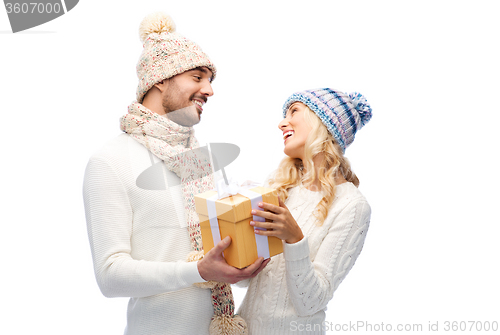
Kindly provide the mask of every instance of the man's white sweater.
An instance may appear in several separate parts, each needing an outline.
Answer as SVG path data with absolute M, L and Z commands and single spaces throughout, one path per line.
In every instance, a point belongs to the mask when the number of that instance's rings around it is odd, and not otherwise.
M 324 223 L 318 226 L 313 213 L 322 196 L 320 192 L 313 192 L 301 187 L 296 187 L 290 191 L 286 205 L 302 230 L 305 238 L 294 244 L 284 244 L 284 253 L 271 258 L 271 262 L 250 283 L 240 311 L 241 316 L 247 321 L 251 335 L 308 334 L 324 334 L 325 309 L 336 289 L 352 267 L 362 248 L 369 224 L 371 209 L 365 198 L 351 182 L 337 185 L 336 198 Z
M 161 166 L 146 178 L 148 182 L 137 185 L 137 177 L 160 161 L 143 146 L 126 134 L 121 134 L 92 156 L 86 169 L 83 190 L 88 232 L 97 282 L 103 294 L 108 297 L 129 297 L 126 335 L 190 334 L 208 334 L 209 325 L 213 312 L 210 290 L 197 288 L 191 284 L 204 281 L 198 272 L 196 262 L 185 262 L 186 256 L 192 250 L 185 221 L 181 188 L 179 178 Z M 149 190 L 147 185 L 163 185 L 161 190 Z

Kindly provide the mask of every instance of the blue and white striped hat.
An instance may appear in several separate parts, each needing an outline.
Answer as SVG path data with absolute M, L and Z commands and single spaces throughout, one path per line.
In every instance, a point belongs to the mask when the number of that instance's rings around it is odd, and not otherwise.
M 328 88 L 321 88 L 294 93 L 288 98 L 283 107 L 283 116 L 286 117 L 286 113 L 291 104 L 295 102 L 301 102 L 308 106 L 321 120 L 328 130 L 333 136 L 344 152 L 349 145 L 353 142 L 356 132 L 364 126 L 372 118 L 372 110 L 366 99 L 362 94 L 355 92 L 348 94 Z

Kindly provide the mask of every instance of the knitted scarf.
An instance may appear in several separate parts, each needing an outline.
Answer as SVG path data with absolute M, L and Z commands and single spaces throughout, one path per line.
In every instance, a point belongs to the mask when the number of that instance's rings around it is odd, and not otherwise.
M 195 211 L 194 195 L 213 189 L 212 169 L 209 158 L 201 154 L 199 150 L 191 150 L 199 146 L 192 127 L 185 127 L 177 124 L 165 117 L 151 111 L 141 104 L 134 102 L 128 108 L 128 113 L 119 119 L 121 130 L 127 133 L 163 161 L 168 169 L 180 177 L 181 181 L 188 231 L 193 251 L 187 257 L 187 261 L 197 261 L 203 257 L 203 247 L 198 217 Z M 230 284 L 209 282 L 194 284 L 200 287 L 211 288 L 212 292 L 212 303 L 214 307 L 214 315 L 210 324 L 210 334 L 238 335 L 247 334 L 247 327 L 245 321 L 239 316 L 234 314 L 234 302 Z

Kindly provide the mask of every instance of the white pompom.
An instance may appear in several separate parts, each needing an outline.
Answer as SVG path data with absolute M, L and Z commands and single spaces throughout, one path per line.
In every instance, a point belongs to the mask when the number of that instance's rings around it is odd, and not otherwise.
M 140 25 L 139 30 L 140 39 L 143 44 L 147 38 L 149 34 L 153 33 L 170 32 L 175 32 L 176 28 L 174 22 L 170 16 L 162 12 L 158 12 L 147 15 L 143 20 Z
M 357 111 L 360 117 L 361 122 L 361 126 L 364 126 L 372 117 L 372 109 L 370 105 L 366 99 L 361 93 L 357 92 L 353 92 L 349 94 L 349 96 L 353 105 Z

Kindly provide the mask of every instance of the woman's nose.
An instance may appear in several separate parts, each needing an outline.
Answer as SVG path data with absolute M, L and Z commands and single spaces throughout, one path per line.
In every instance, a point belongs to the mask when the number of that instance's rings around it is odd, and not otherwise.
M 281 130 L 282 128 L 287 126 L 288 124 L 287 119 L 285 118 L 278 124 L 278 128 Z

